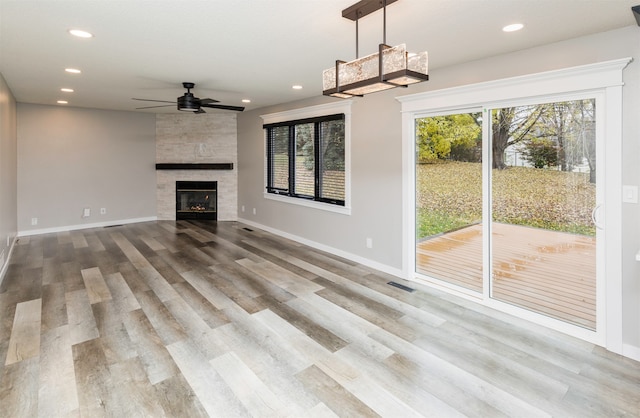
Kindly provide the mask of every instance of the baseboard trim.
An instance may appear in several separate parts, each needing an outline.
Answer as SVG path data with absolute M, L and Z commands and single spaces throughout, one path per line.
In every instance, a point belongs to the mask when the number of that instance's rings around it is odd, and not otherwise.
M 157 221 L 157 215 L 152 217 L 135 218 L 120 220 L 115 220 L 97 223 L 85 224 L 69 225 L 65 226 L 23 231 L 18 231 L 18 237 L 22 237 L 36 235 L 69 231 L 76 230 L 104 227 L 143 222 Z
M 300 243 L 319 250 L 324 251 L 360 264 L 380 271 L 394 276 L 403 279 L 404 277 L 402 270 L 347 252 L 295 235 L 242 218 L 238 218 L 237 221 L 274 234 Z

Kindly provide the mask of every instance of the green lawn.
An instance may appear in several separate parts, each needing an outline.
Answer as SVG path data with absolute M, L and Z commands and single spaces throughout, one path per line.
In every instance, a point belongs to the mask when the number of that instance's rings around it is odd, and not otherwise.
M 595 229 L 591 221 L 591 211 L 595 204 L 595 185 L 590 183 L 588 173 L 573 173 L 522 167 L 512 167 L 505 170 L 492 170 L 493 202 L 493 221 L 522 225 L 587 235 L 595 235 Z M 452 230 L 481 221 L 482 205 L 481 163 L 448 162 L 435 164 L 421 164 L 416 167 L 416 178 L 417 232 L 419 239 Z

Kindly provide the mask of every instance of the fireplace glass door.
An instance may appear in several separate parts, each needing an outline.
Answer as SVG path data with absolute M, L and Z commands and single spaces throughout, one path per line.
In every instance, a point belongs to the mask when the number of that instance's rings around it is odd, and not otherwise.
M 217 220 L 217 182 L 195 181 L 176 181 L 176 220 L 190 219 L 211 220 Z

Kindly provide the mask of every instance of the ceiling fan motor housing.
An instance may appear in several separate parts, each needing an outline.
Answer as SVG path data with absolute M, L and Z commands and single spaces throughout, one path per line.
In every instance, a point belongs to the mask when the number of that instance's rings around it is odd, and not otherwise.
M 194 97 L 193 93 L 187 92 L 182 96 L 177 98 L 177 109 L 183 111 L 196 111 L 200 109 L 200 98 Z

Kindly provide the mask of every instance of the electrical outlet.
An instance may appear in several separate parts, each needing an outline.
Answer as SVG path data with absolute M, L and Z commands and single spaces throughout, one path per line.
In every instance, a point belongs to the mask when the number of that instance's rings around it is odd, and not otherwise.
M 366 238 L 366 246 L 367 248 L 371 248 L 373 247 L 373 243 L 372 238 Z
M 105 215 L 107 212 L 106 208 L 101 208 L 100 210 L 100 214 L 103 215 Z
M 253 208 L 253 215 L 256 215 L 256 208 Z
M 84 208 L 83 211 L 83 216 L 81 217 L 90 217 L 91 213 L 91 209 L 89 208 Z
M 244 214 L 245 210 L 245 206 L 243 204 L 241 207 L 241 210 Z
M 38 224 L 38 218 L 36 217 L 32 218 L 31 219 L 31 225 L 34 226 Z

